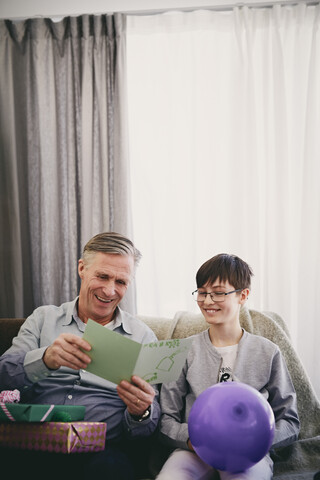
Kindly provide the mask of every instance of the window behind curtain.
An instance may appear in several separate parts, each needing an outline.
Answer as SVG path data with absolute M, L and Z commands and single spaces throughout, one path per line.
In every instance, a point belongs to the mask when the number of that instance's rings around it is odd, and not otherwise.
M 173 316 L 177 310 L 198 310 L 190 294 L 195 287 L 195 273 L 202 263 L 215 254 L 225 252 L 239 255 L 251 265 L 255 274 L 248 306 L 261 310 L 271 310 L 280 314 L 288 324 L 293 340 L 312 379 L 320 391 L 320 382 L 315 367 L 320 361 L 316 339 L 320 338 L 317 272 L 320 267 L 320 195 L 318 185 L 319 172 L 320 80 L 318 16 L 319 7 L 302 5 L 282 7 L 278 5 L 271 8 L 238 8 L 224 12 L 201 11 L 128 18 L 127 40 L 129 123 L 134 239 L 144 256 L 137 272 L 137 294 L 138 312 L 142 314 Z

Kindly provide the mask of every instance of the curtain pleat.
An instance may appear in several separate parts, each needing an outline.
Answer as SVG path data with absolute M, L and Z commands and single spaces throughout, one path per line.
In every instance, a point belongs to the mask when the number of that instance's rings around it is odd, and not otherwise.
M 67 17 L 58 22 L 42 18 L 30 19 L 20 22 L 0 21 L 0 226 L 1 233 L 0 250 L 0 316 L 26 316 L 37 306 L 45 304 L 59 304 L 75 297 L 79 287 L 77 263 L 85 243 L 98 232 L 112 230 L 131 236 L 129 198 L 123 191 L 128 183 L 129 173 L 126 144 L 127 140 L 126 115 L 125 40 L 126 18 L 120 14 L 111 15 Z M 129 296 L 126 307 L 134 311 L 134 295 Z

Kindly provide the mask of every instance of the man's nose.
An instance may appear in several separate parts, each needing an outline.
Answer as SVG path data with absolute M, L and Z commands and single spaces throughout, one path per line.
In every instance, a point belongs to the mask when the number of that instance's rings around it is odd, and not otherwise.
M 113 280 L 108 280 L 103 286 L 103 291 L 105 295 L 110 296 L 114 294 L 115 292 L 115 282 L 111 281 Z

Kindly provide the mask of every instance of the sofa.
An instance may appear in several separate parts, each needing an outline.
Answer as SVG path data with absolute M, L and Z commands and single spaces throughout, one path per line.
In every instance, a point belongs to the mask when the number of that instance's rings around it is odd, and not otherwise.
M 303 366 L 291 343 L 289 331 L 285 322 L 280 316 L 273 312 L 261 312 L 243 307 L 240 314 L 240 319 L 242 327 L 251 333 L 264 336 L 278 345 L 285 358 L 296 390 L 301 428 L 299 439 L 292 445 L 278 449 L 272 454 L 275 462 L 274 471 L 274 479 L 281 480 L 312 480 L 316 472 L 320 470 L 320 403 L 315 393 Z M 201 314 L 195 314 L 190 312 L 180 311 L 172 318 L 164 318 L 138 315 L 155 333 L 158 339 L 183 338 L 190 336 L 205 330 L 208 326 Z M 142 457 L 144 463 L 138 478 L 154 479 L 169 452 L 165 446 L 159 442 L 156 434 L 148 443 L 146 455 Z M 17 333 L 24 319 L 18 318 L 0 318 L 0 355 L 11 345 L 12 339 Z

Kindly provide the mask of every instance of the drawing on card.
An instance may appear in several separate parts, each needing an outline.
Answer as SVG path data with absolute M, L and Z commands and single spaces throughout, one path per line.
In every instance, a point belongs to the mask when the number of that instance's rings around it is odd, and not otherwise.
M 170 372 L 175 363 L 175 358 L 180 354 L 189 350 L 189 347 L 185 346 L 177 350 L 170 355 L 164 356 L 155 367 L 156 371 L 151 373 L 147 373 L 147 374 L 143 376 L 143 379 L 150 383 L 155 383 L 158 379 L 158 373 L 157 371 L 166 372 Z

